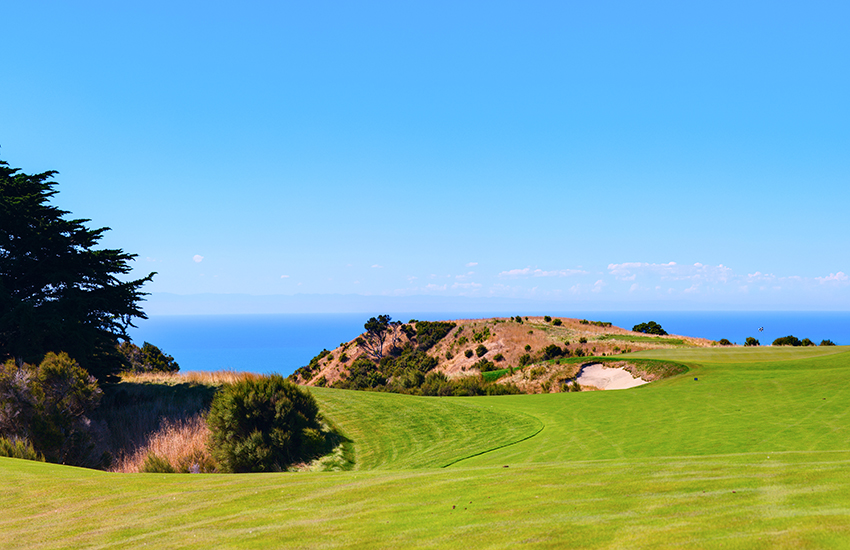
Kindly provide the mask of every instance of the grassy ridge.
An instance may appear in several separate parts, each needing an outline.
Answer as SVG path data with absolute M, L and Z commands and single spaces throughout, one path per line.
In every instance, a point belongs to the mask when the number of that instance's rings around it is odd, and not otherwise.
M 486 404 L 471 398 L 443 398 L 417 397 L 398 394 L 348 391 L 323 388 L 310 388 L 317 399 L 324 414 L 351 440 L 355 442 L 355 470 L 443 467 L 462 459 L 530 437 L 542 429 L 543 423 L 534 416 L 522 411 L 504 411 L 497 403 Z
M 850 532 L 850 348 L 653 350 L 637 356 L 687 362 L 689 373 L 629 390 L 471 398 L 421 398 L 392 394 L 314 390 L 327 415 L 355 444 L 357 472 L 242 475 L 120 475 L 10 459 L 0 459 L 4 512 L 0 517 L 0 540 L 5 548 L 101 548 L 116 547 L 193 548 L 458 548 L 512 548 L 518 545 L 534 548 L 847 548 Z

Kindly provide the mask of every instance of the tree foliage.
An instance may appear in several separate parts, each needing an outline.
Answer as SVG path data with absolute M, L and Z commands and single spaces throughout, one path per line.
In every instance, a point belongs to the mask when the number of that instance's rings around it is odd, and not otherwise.
M 755 338 L 750 336 L 746 338 L 745 343 L 744 345 L 750 347 L 760 346 L 760 341 Z
M 654 321 L 650 321 L 645 323 L 641 323 L 634 326 L 632 330 L 635 332 L 639 332 L 648 334 L 659 335 L 665 335 L 669 334 L 661 327 L 661 325 Z
M 97 406 L 102 395 L 95 379 L 65 353 L 56 354 L 49 351 L 39 365 L 24 364 L 20 366 L 10 359 L 0 366 L 0 432 L 3 436 L 31 442 L 37 452 L 43 454 L 48 461 L 85 466 L 97 466 L 103 458 L 96 448 L 91 423 L 87 417 Z
M 141 348 L 130 342 L 126 341 L 119 346 L 119 350 L 129 364 L 131 370 L 135 372 L 160 372 L 173 373 L 179 371 L 179 365 L 175 362 L 173 357 L 164 353 L 156 346 L 145 341 Z
M 358 339 L 357 343 L 366 353 L 367 355 L 375 361 L 379 361 L 383 356 L 383 348 L 388 332 L 394 329 L 390 323 L 392 318 L 388 315 L 378 315 L 380 316 L 370 318 L 364 325 L 366 332 L 363 338 Z
M 800 346 L 804 344 L 796 337 L 792 335 L 787 336 L 778 338 L 773 341 L 772 346 Z
M 138 304 L 144 295 L 140 287 L 154 275 L 125 283 L 118 278 L 131 272 L 129 262 L 136 256 L 117 249 L 95 249 L 107 228 L 90 229 L 85 226 L 87 219 L 66 219 L 68 213 L 51 205 L 50 201 L 56 193 L 53 171 L 30 175 L 9 167 L 8 163 L 0 161 L 0 360 L 14 358 L 18 364 L 40 362 L 47 352 L 65 351 L 99 379 L 121 370 L 122 359 L 116 348 L 118 338 L 126 339 L 126 331 L 134 318 L 146 318 Z

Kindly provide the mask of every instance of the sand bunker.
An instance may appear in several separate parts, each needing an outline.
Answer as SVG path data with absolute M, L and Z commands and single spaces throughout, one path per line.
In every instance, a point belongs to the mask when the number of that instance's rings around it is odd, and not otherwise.
M 610 368 L 597 363 L 584 366 L 581 370 L 579 375 L 576 379 L 579 385 L 586 386 L 593 386 L 604 390 L 625 389 L 642 385 L 648 382 L 640 378 L 633 378 L 632 374 L 622 368 Z

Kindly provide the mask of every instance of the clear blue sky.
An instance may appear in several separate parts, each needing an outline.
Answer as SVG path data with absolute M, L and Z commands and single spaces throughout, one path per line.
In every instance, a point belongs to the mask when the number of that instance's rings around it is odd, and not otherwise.
M 2 69 L 0 92 L 0 158 L 28 172 L 59 170 L 56 205 L 111 229 L 102 244 L 138 254 L 135 276 L 159 272 L 147 290 L 154 293 L 331 294 L 473 296 L 545 300 L 585 310 L 643 304 L 649 309 L 850 309 L 850 6 L 845 2 L 156 2 L 35 2 L 0 2 Z

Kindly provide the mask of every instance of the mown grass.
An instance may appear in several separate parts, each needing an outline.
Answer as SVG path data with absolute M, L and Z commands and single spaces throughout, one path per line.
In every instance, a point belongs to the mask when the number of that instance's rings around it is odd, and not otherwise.
M 618 334 L 605 334 L 597 339 L 601 341 L 610 340 L 622 341 L 634 343 L 646 343 L 646 342 L 663 345 L 683 346 L 689 344 L 681 339 L 647 336 L 637 336 Z
M 354 443 L 357 470 L 349 472 L 241 475 L 114 474 L 11 459 L 0 459 L 4 512 L 0 517 L 0 537 L 4 548 L 93 548 L 124 547 L 181 548 L 515 548 L 847 548 L 850 542 L 850 349 L 673 349 L 642 352 L 636 357 L 686 362 L 690 372 L 629 390 L 470 398 L 435 398 L 315 389 L 327 417 Z

